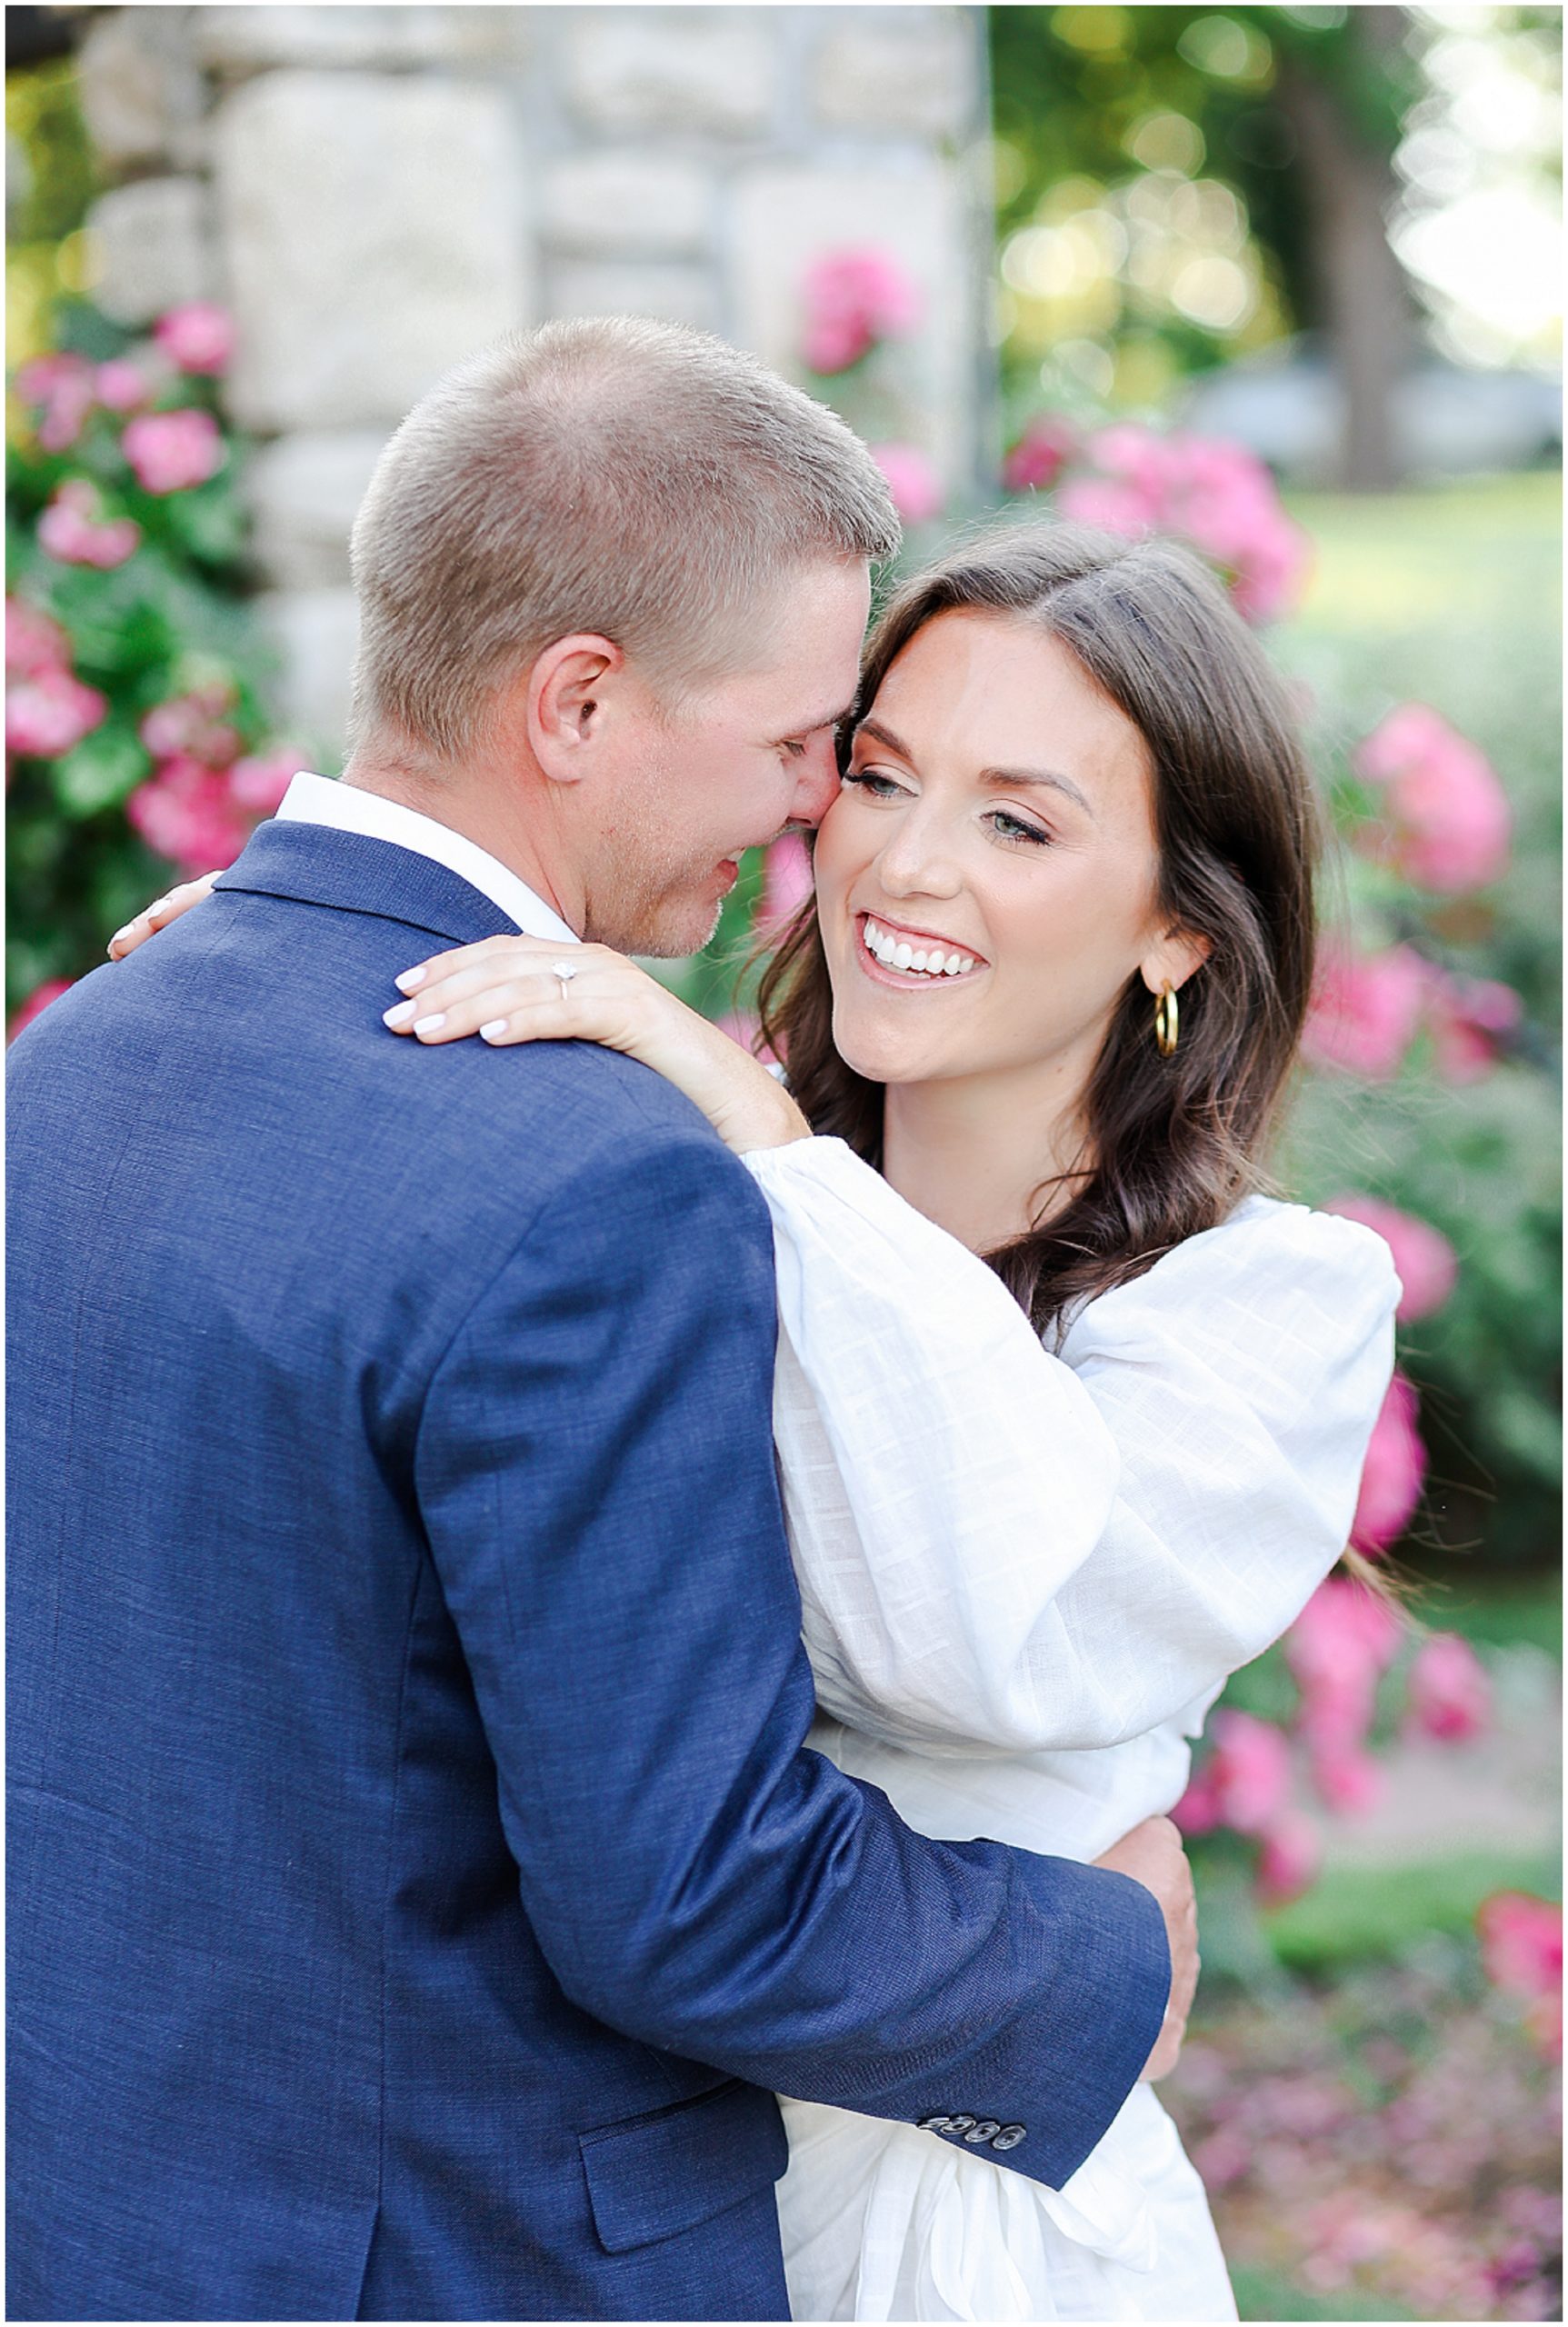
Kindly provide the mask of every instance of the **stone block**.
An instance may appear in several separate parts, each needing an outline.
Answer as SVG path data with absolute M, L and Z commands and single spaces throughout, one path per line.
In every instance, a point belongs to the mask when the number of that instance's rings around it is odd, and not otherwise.
M 240 5 L 195 8 L 195 40 L 204 64 L 226 77 L 287 66 L 379 67 L 470 65 L 519 61 L 530 48 L 530 11 L 514 6 L 369 5 Z
M 700 265 L 658 261 L 584 261 L 558 263 L 548 269 L 549 312 L 554 318 L 631 314 L 712 331 L 717 325 L 717 285 L 711 271 Z
M 320 773 L 335 774 L 345 755 L 353 669 L 358 634 L 358 607 L 352 589 L 329 589 L 266 593 L 253 601 L 262 634 L 278 656 L 279 669 L 272 689 L 279 736 L 315 754 Z
M 694 252 L 704 246 L 709 235 L 713 187 L 710 175 L 696 164 L 664 155 L 621 151 L 592 151 L 564 158 L 550 168 L 541 194 L 544 235 L 554 248 L 594 256 Z
M 204 183 L 194 178 L 164 176 L 136 180 L 101 197 L 89 215 L 88 225 L 95 250 L 95 301 L 111 318 L 131 326 L 144 325 L 172 306 L 216 295 L 211 194 Z
M 532 317 L 531 250 L 512 114 L 504 92 L 423 77 L 279 70 L 242 85 L 224 104 L 216 119 L 215 151 L 224 266 L 244 329 L 230 398 L 241 424 L 264 432 L 366 426 L 394 422 L 453 364 Z
M 850 10 L 820 44 L 812 74 L 817 117 L 832 127 L 939 138 L 982 133 L 979 35 L 971 10 L 933 5 L 915 9 Z
M 341 587 L 349 582 L 349 539 L 355 518 L 387 437 L 381 430 L 286 435 L 257 449 L 248 460 L 244 479 L 245 494 L 254 519 L 255 554 L 268 582 L 286 592 Z
M 775 36 L 769 9 L 584 6 L 568 10 L 563 55 L 567 96 L 581 119 L 595 130 L 619 133 L 650 131 L 734 136 L 754 135 L 766 127 L 773 116 L 776 90 Z
M 836 249 L 871 247 L 886 254 L 914 279 L 921 298 L 921 322 L 908 340 L 886 345 L 879 362 L 880 393 L 844 405 L 853 424 L 872 439 L 912 442 L 934 460 L 951 491 L 970 484 L 978 465 L 977 378 L 982 240 L 970 174 L 931 155 L 886 159 L 876 169 L 832 169 L 802 165 L 756 166 L 735 181 L 727 207 L 730 312 L 735 338 L 810 389 L 834 401 L 833 388 L 813 381 L 802 367 L 803 282 L 812 261 Z
M 124 7 L 93 12 L 75 62 L 78 98 L 96 157 L 110 175 L 163 161 L 185 165 L 194 161 L 206 98 L 203 80 L 192 53 L 188 8 L 178 6 Z

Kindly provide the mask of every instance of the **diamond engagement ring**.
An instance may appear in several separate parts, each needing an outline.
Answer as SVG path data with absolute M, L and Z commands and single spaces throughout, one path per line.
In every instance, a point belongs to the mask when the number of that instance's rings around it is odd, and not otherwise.
M 577 966 L 564 961 L 556 961 L 550 965 L 552 973 L 559 981 L 563 1003 L 568 999 L 569 984 L 578 974 Z

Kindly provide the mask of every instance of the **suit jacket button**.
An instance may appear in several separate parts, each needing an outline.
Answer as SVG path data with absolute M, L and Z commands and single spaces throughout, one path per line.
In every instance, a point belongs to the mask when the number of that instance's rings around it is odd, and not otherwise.
M 1020 2145 L 1026 2137 L 1026 2130 L 1022 2124 L 1008 2124 L 994 2132 L 991 2137 L 990 2145 L 994 2151 L 1000 2152 L 1007 2152 Z
M 946 2132 L 949 2128 L 951 2120 L 944 2114 L 934 2114 L 919 2121 L 917 2129 L 940 2133 Z
M 963 2112 L 948 2116 L 944 2131 L 950 2134 L 967 2137 L 976 2122 L 972 2113 Z
M 999 2121 L 980 2118 L 963 2137 L 967 2143 L 976 2145 L 989 2143 L 1003 2130 Z

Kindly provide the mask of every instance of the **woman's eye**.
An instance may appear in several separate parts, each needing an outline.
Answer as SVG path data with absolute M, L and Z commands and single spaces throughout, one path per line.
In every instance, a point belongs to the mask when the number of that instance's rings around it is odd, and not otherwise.
M 1010 842 L 1038 845 L 1050 845 L 1052 835 L 1006 810 L 993 811 L 991 822 L 998 835 Z
M 886 799 L 906 794 L 906 788 L 894 778 L 874 768 L 849 769 L 843 774 L 842 783 L 869 792 L 873 797 Z

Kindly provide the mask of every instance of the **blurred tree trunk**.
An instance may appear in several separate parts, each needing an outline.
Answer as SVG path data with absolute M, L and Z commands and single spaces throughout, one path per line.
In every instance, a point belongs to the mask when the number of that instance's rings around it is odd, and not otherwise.
M 1346 400 L 1339 481 L 1352 492 L 1388 491 L 1401 481 L 1403 464 L 1392 418 L 1393 392 L 1407 352 L 1409 305 L 1403 272 L 1388 241 L 1388 217 L 1398 190 L 1389 154 L 1353 116 L 1338 85 L 1313 71 L 1300 47 L 1280 44 L 1275 99 L 1295 134 L 1303 193 L 1311 217 L 1313 260 L 1324 331 Z M 1376 4 L 1352 9 L 1346 29 L 1373 70 L 1403 40 L 1405 10 Z

